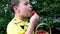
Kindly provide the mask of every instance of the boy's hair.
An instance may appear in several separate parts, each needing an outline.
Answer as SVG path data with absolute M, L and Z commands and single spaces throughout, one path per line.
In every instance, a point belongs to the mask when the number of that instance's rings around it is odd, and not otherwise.
M 14 13 L 13 6 L 17 6 L 19 4 L 19 0 L 9 0 L 9 6 Z

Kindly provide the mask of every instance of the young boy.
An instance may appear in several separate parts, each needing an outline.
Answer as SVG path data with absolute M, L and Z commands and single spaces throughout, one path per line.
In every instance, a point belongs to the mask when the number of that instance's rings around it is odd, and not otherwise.
M 29 2 L 29 0 L 9 0 L 10 4 L 10 7 L 13 9 L 15 17 L 14 15 L 14 17 L 8 25 L 7 28 L 7 34 L 32 34 L 34 30 L 34 25 L 38 23 L 39 17 L 36 12 L 33 16 L 32 15 L 32 11 L 31 6 Z M 30 18 L 30 22 L 28 24 L 27 21 L 25 19 L 26 17 L 30 17 L 31 16 L 33 17 Z M 28 27 L 28 25 L 29 25 L 29 26 Z

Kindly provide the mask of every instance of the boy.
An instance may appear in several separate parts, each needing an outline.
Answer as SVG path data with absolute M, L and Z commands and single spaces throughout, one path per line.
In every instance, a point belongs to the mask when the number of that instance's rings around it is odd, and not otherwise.
M 36 12 L 36 13 L 32 16 L 32 9 L 31 9 L 31 5 L 30 5 L 29 0 L 10 0 L 9 2 L 10 2 L 10 6 L 14 12 L 14 15 L 15 15 L 11 22 L 8 24 L 8 26 L 7 26 L 7 34 L 32 34 L 34 30 L 34 25 L 38 23 L 39 17 Z M 30 19 L 30 21 L 29 24 L 27 23 L 27 21 L 25 21 L 25 18 L 28 17 L 32 16 Z M 28 26 L 28 25 L 30 25 Z

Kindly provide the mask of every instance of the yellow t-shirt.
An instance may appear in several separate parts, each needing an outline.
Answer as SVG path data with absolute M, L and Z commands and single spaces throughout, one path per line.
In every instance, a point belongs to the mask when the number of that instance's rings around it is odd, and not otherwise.
M 24 21 L 17 19 L 19 18 L 16 18 L 12 19 L 12 21 L 8 24 L 7 29 L 7 34 L 25 34 L 26 31 L 29 24 L 29 23 L 26 22 L 28 21 Z

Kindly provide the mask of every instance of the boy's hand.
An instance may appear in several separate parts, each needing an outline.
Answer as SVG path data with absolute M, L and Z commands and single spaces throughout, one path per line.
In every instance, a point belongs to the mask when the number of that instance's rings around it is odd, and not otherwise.
M 37 24 L 39 20 L 39 17 L 36 12 L 30 19 L 30 23 L 33 25 Z

